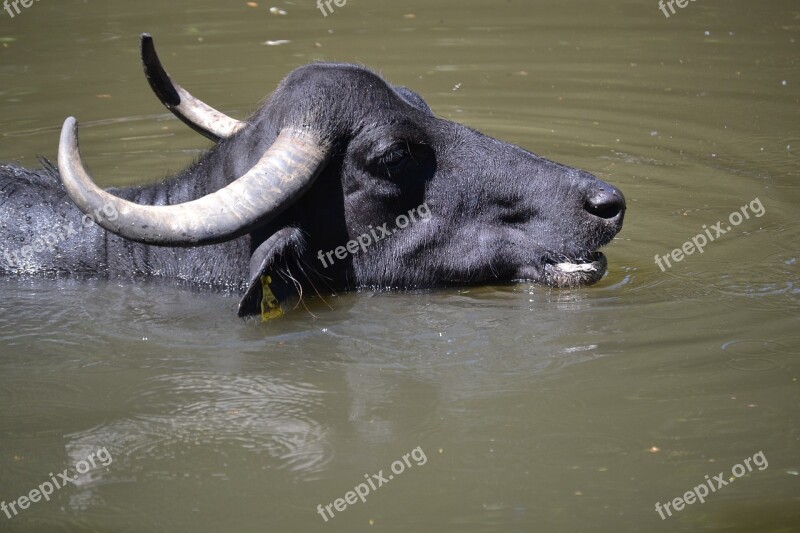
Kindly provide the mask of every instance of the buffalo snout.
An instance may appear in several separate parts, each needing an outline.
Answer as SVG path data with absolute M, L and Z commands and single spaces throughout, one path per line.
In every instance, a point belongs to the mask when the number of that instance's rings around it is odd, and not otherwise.
M 589 214 L 609 222 L 617 224 L 621 226 L 626 208 L 625 198 L 620 190 L 613 186 L 598 180 L 599 183 L 591 190 L 589 195 L 584 204 L 584 208 Z

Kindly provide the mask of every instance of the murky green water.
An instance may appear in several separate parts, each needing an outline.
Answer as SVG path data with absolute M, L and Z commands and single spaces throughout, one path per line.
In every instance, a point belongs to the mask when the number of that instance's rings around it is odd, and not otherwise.
M 798 193 L 800 3 L 699 0 L 665 18 L 655 1 L 350 1 L 325 18 L 312 0 L 246 5 L 244 1 L 92 2 L 41 0 L 14 17 L 0 11 L 0 158 L 36 167 L 35 155 L 55 158 L 60 123 L 70 114 L 79 118 L 83 153 L 99 182 L 115 186 L 156 180 L 189 163 L 208 144 L 166 113 L 149 91 L 138 63 L 138 33 L 152 32 L 169 72 L 196 95 L 234 116 L 243 117 L 294 67 L 320 58 L 364 63 L 423 94 L 436 112 L 561 162 L 586 169 L 623 189 L 630 206 L 623 232 L 607 250 L 610 274 L 592 289 L 556 291 L 524 285 L 415 294 L 341 295 L 314 306 L 267 325 L 236 319 L 236 296 L 197 293 L 163 284 L 0 280 L 0 501 L 13 502 L 67 469 L 90 471 L 9 519 L 0 511 L 0 531 L 794 531 L 800 530 L 800 315 Z M 764 209 L 663 272 L 654 261 L 700 233 L 746 205 Z M 381 471 L 387 479 L 393 464 L 401 473 L 326 522 L 317 512 Z M 720 474 L 729 484 L 662 520 L 654 505 L 669 502 Z M 767 459 L 737 480 L 735 465 Z

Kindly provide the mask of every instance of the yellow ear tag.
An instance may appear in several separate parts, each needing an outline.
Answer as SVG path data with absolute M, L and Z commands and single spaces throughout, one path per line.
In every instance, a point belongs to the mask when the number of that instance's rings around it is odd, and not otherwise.
M 283 311 L 277 299 L 271 290 L 270 287 L 272 280 L 270 276 L 261 276 L 262 289 L 261 312 L 262 322 L 266 322 L 273 319 L 283 316 Z

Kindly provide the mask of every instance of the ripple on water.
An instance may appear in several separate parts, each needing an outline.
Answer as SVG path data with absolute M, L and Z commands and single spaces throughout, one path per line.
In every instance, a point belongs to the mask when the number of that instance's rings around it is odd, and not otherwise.
M 786 367 L 776 360 L 775 360 L 764 357 L 741 357 L 727 360 L 725 364 L 731 369 L 750 373 L 754 373 L 769 372 Z
M 751 373 L 769 372 L 787 367 L 781 356 L 791 353 L 789 346 L 780 342 L 755 340 L 735 340 L 724 343 L 721 347 L 728 357 L 725 363 L 730 369 Z
M 794 314 L 800 314 L 800 276 L 798 276 L 798 251 L 787 250 L 755 261 L 732 265 L 732 269 L 715 282 L 720 292 L 728 297 L 722 300 L 726 306 L 739 310 L 776 310 Z
M 797 356 L 800 352 L 800 337 L 782 337 L 774 340 L 775 345 L 780 347 L 785 350 L 780 353 L 788 355 L 792 355 Z
M 761 356 L 773 354 L 787 354 L 791 353 L 788 345 L 784 345 L 782 342 L 767 340 L 768 341 L 756 340 L 734 340 L 725 343 L 720 347 L 725 351 L 730 354 L 737 356 Z
M 688 305 L 693 301 L 702 302 L 718 299 L 718 291 L 701 278 L 697 273 L 686 275 L 668 272 L 660 275 L 633 288 L 629 289 L 631 293 L 636 293 L 641 304 L 637 314 L 646 318 L 661 320 L 683 320 L 704 317 L 708 314 L 705 305 Z
M 231 447 L 249 450 L 267 459 L 260 459 L 261 468 L 286 470 L 300 477 L 311 477 L 320 471 L 331 458 L 327 429 L 312 416 L 314 411 L 323 408 L 323 394 L 311 385 L 290 383 L 263 376 L 224 375 L 212 373 L 191 373 L 154 378 L 128 399 L 137 415 L 107 423 L 69 436 L 74 445 L 99 442 L 113 452 L 115 461 L 127 462 L 126 470 L 130 473 L 173 479 L 184 475 L 187 460 L 199 463 L 189 469 L 192 473 L 213 475 L 226 460 L 240 455 L 227 453 Z M 169 463 L 177 457 L 181 457 L 182 470 L 178 473 Z

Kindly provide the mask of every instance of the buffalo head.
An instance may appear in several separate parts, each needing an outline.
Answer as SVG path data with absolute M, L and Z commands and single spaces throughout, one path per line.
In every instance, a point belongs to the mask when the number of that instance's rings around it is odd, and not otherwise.
M 66 190 L 83 213 L 99 213 L 103 206 L 113 205 L 115 219 L 98 218 L 99 225 L 127 240 L 164 247 L 194 247 L 248 239 L 249 246 L 240 313 L 255 314 L 268 296 L 282 302 L 307 291 L 359 289 L 411 289 L 517 280 L 525 280 L 556 287 L 585 285 L 598 281 L 606 270 L 606 259 L 598 250 L 621 230 L 626 204 L 619 190 L 584 171 L 564 166 L 435 115 L 420 96 L 406 88 L 393 86 L 364 67 L 347 64 L 321 63 L 300 67 L 288 75 L 255 114 L 244 121 L 235 120 L 201 102 L 171 80 L 161 66 L 148 34 L 141 37 L 146 76 L 158 97 L 179 118 L 217 144 L 172 183 L 182 191 L 174 205 L 148 205 L 97 188 L 82 164 L 77 146 L 77 124 L 71 117 L 64 123 L 59 150 L 59 170 Z

